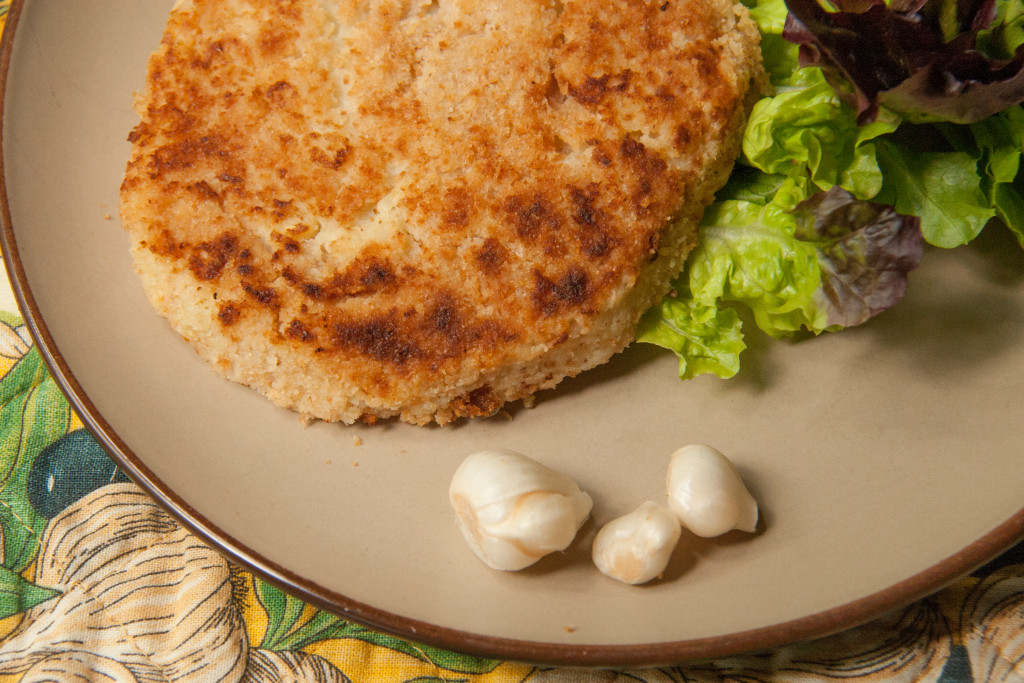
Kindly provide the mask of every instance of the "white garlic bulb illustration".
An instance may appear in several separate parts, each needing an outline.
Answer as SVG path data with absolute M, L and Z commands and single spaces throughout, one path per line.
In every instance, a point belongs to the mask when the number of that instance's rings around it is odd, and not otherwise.
M 351 683 L 349 679 L 334 665 L 322 657 L 300 651 L 278 651 L 254 649 L 249 652 L 249 661 L 242 683 Z
M 81 498 L 52 520 L 42 536 L 34 583 L 63 591 L 59 596 L 29 609 L 19 627 L 0 644 L 0 674 L 24 673 L 47 658 L 77 650 L 118 662 L 140 680 L 240 680 L 246 665 L 248 646 L 244 624 L 232 600 L 228 564 L 222 557 L 182 527 L 131 483 L 107 485 Z

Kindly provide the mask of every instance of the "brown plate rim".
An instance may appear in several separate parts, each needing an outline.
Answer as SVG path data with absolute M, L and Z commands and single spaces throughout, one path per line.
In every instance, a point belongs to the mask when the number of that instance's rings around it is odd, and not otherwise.
M 1024 537 L 1024 509 L 960 551 L 909 578 L 880 591 L 824 611 L 766 627 L 704 638 L 633 645 L 609 645 L 563 644 L 495 637 L 460 631 L 401 616 L 352 599 L 317 584 L 272 561 L 226 533 L 162 482 L 119 436 L 95 406 L 58 349 L 35 302 L 19 256 L 16 237 L 11 218 L 5 171 L 4 131 L 6 119 L 7 85 L 15 34 L 27 0 L 12 0 L 0 46 L 0 242 L 8 275 L 16 299 L 37 348 L 52 375 L 88 429 L 116 463 L 140 487 L 180 523 L 234 563 L 243 566 L 267 582 L 315 606 L 384 633 L 434 647 L 492 659 L 551 665 L 597 667 L 624 667 L 670 665 L 767 650 L 825 636 L 858 625 L 928 595 L 998 556 Z

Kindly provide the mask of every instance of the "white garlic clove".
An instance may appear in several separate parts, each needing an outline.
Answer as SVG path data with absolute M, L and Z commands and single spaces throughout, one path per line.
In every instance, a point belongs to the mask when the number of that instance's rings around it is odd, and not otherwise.
M 629 584 L 642 584 L 660 576 L 664 571 L 677 544 L 681 534 L 680 522 L 674 512 L 665 507 L 648 501 L 642 504 L 632 512 L 609 522 L 600 529 L 593 540 L 592 557 L 598 569 L 607 576 Z
M 747 489 L 733 463 L 719 451 L 706 445 L 688 445 L 673 453 L 668 470 L 667 491 L 669 506 L 677 515 L 682 525 L 699 536 L 706 537 L 718 536 L 734 529 L 750 532 L 755 532 L 758 519 L 758 507 L 756 501 Z
M 517 452 L 508 450 L 486 450 L 469 455 L 455 472 L 449 490 L 449 497 L 463 535 L 476 555 L 489 566 L 496 569 L 512 571 L 527 567 L 549 553 L 565 550 L 589 515 L 593 500 L 569 478 Z

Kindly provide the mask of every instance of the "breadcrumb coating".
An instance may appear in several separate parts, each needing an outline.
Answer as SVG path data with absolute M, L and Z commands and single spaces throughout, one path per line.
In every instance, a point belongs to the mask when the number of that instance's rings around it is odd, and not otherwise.
M 306 416 L 344 422 L 395 417 L 416 424 L 485 415 L 605 361 L 632 341 L 639 316 L 665 293 L 696 240 L 696 223 L 733 166 L 747 113 L 763 82 L 758 32 L 743 8 L 729 0 L 524 0 L 512 4 L 501 0 L 182 0 L 174 7 L 162 42 L 149 60 L 146 89 L 135 101 L 140 123 L 130 132 L 131 154 L 121 191 L 121 217 L 144 288 L 157 311 L 219 372 Z

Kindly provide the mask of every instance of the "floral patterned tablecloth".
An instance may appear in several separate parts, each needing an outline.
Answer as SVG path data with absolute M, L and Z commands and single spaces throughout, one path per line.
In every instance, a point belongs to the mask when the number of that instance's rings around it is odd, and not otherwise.
M 123 475 L 82 425 L 42 363 L 6 284 L 0 281 L 0 649 L 0 681 L 34 681 L 378 681 L 688 681 L 936 681 L 942 683 L 1024 681 L 1024 544 L 935 595 L 847 632 L 772 652 L 669 668 L 615 671 L 548 668 L 461 655 L 384 635 L 313 608 L 231 564 L 183 528 Z M 10 1 L 0 0 L 0 28 Z

